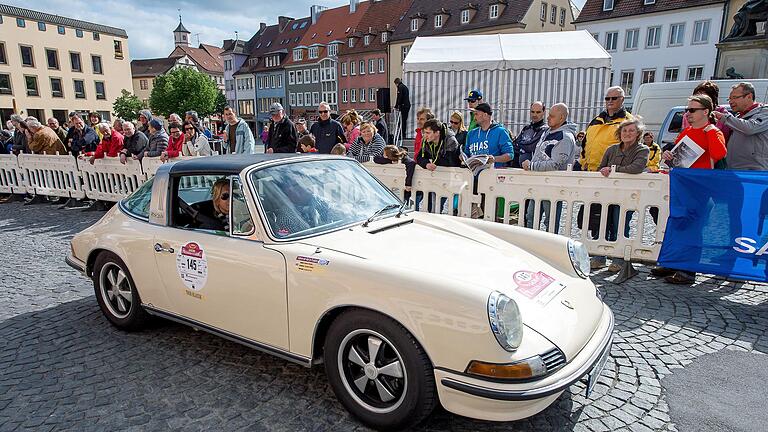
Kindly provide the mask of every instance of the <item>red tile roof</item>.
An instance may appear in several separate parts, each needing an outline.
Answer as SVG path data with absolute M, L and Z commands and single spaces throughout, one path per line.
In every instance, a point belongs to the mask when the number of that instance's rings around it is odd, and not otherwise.
M 355 46 L 351 48 L 345 43 L 340 49 L 339 56 L 368 52 L 387 50 L 387 43 L 381 43 L 381 33 L 388 30 L 390 37 L 411 6 L 414 0 L 379 0 L 381 1 L 371 3 L 367 11 L 360 21 L 356 34 L 360 38 L 355 42 Z M 364 45 L 364 35 L 370 34 L 371 40 L 368 46 Z
M 203 44 L 198 48 L 183 45 L 177 46 L 169 56 L 169 57 L 187 54 L 204 72 L 223 74 L 223 61 L 221 57 L 222 49 L 211 45 Z
M 261 37 L 251 43 L 252 48 L 248 59 L 236 73 L 238 75 L 282 68 L 284 59 L 300 41 L 310 27 L 311 21 L 310 17 L 295 19 L 290 19 L 280 32 L 280 24 L 268 26 Z M 281 59 L 280 65 L 269 67 L 266 66 L 266 58 L 271 55 L 280 55 Z M 254 65 L 249 64 L 252 58 L 257 58 L 258 62 Z
M 587 0 L 578 17 L 574 22 L 578 23 L 638 15 L 695 7 L 706 6 L 716 4 L 722 4 L 726 0 L 656 0 L 654 4 L 649 5 L 645 5 L 643 0 L 615 0 L 613 9 L 609 11 L 603 11 L 604 0 Z

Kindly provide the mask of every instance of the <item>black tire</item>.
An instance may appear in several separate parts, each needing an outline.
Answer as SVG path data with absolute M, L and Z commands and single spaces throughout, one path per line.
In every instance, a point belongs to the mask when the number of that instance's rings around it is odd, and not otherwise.
M 330 326 L 324 345 L 324 360 L 326 373 L 334 393 L 347 410 L 366 425 L 379 430 L 399 430 L 418 424 L 431 413 L 437 404 L 437 397 L 432 364 L 421 346 L 403 326 L 390 318 L 368 310 L 352 310 L 339 315 Z M 372 362 L 369 355 L 375 350 Z M 399 371 L 395 362 L 400 364 Z M 383 401 L 391 396 L 391 400 Z
M 130 331 L 135 331 L 143 329 L 149 320 L 149 316 L 141 305 L 141 301 L 138 291 L 127 267 L 119 257 L 110 252 L 101 252 L 95 260 L 92 279 L 94 284 L 94 290 L 97 301 L 103 313 L 110 323 L 121 330 Z

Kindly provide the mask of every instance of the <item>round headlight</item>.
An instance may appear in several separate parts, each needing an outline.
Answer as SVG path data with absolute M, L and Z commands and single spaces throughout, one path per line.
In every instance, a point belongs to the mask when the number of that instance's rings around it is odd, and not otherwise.
M 499 292 L 495 291 L 489 296 L 488 303 L 488 313 L 491 330 L 499 343 L 506 351 L 515 351 L 521 344 L 523 333 L 523 325 L 521 315 L 518 306 L 514 300 Z
M 585 245 L 581 242 L 569 239 L 568 244 L 568 253 L 574 269 L 579 276 L 585 279 L 589 277 L 590 271 L 590 259 L 588 251 Z

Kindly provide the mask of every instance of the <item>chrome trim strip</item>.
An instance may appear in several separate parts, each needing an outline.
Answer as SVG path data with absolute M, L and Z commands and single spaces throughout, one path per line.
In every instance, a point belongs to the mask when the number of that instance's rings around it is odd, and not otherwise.
M 85 274 L 85 263 L 84 263 L 71 255 L 68 255 L 65 259 L 65 261 L 69 266 L 78 271 L 84 274 Z
M 502 390 L 484 387 L 459 381 L 451 378 L 445 378 L 441 379 L 441 384 L 449 388 L 475 396 L 489 399 L 505 401 L 525 401 L 538 399 L 558 393 L 566 389 L 581 379 L 592 370 L 603 354 L 606 350 L 610 350 L 613 338 L 614 320 L 613 313 L 606 307 L 610 315 L 610 321 L 608 330 L 601 341 L 598 349 L 593 352 L 585 363 L 578 369 L 574 372 L 562 378 L 556 382 L 545 386 L 523 390 Z M 479 376 L 474 378 L 481 379 Z
M 170 312 L 165 311 L 143 303 L 143 306 L 147 312 L 153 315 L 168 319 L 179 323 L 203 330 L 220 337 L 275 356 L 298 364 L 308 368 L 311 367 L 311 359 L 300 355 L 294 354 L 272 346 L 260 343 L 255 341 L 208 325 Z

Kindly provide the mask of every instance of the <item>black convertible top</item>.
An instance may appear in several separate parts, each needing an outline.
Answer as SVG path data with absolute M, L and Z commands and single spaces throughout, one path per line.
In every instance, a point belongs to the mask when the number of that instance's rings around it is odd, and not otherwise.
M 260 163 L 305 156 L 307 155 L 296 153 L 283 153 L 281 154 L 234 154 L 203 157 L 179 161 L 172 164 L 170 168 L 170 174 L 194 174 L 217 173 L 237 174 L 249 166 Z

